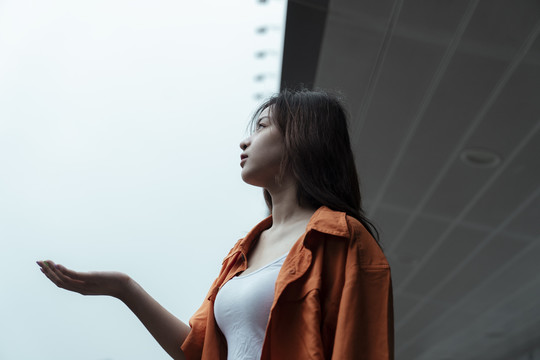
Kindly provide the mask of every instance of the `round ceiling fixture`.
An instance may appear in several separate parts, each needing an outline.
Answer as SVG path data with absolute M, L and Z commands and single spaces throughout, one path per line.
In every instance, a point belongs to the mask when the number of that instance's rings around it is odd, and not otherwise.
M 472 167 L 481 168 L 492 168 L 497 166 L 501 161 L 501 157 L 497 154 L 491 151 L 486 149 L 476 148 L 469 148 L 463 150 L 460 155 L 460 159 L 467 165 Z

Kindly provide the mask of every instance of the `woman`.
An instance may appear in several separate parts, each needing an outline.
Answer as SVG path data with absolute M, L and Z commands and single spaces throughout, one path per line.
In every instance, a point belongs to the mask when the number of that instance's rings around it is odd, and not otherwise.
M 79 273 L 48 261 L 37 262 L 47 277 L 59 287 L 87 295 L 111 295 L 123 301 L 138 317 L 165 350 L 175 359 L 393 359 L 393 317 L 391 280 L 389 266 L 376 240 L 377 233 L 362 213 L 358 181 L 349 139 L 345 112 L 338 98 L 322 92 L 284 90 L 260 106 L 252 121 L 253 129 L 251 135 L 240 143 L 242 178 L 247 184 L 262 187 L 271 215 L 258 224 L 232 248 L 201 307 L 192 317 L 188 326 L 164 309 L 127 275 L 120 273 Z

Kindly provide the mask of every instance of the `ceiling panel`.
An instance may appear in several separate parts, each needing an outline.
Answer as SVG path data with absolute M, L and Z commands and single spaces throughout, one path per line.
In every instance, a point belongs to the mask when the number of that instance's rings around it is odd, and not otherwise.
M 481 349 L 478 345 L 474 347 L 475 351 L 480 352 L 480 355 L 472 357 L 470 348 L 467 354 L 463 359 L 478 360 L 516 360 L 537 360 L 540 356 L 540 352 L 538 346 L 538 335 L 540 332 L 540 318 L 537 314 L 533 316 L 523 315 L 528 320 L 527 323 L 519 325 L 512 334 L 501 338 L 496 338 L 491 341 L 491 346 L 485 343 Z M 509 343 L 513 347 L 510 351 Z
M 521 249 L 529 244 L 527 241 L 510 237 L 498 235 L 498 236 L 483 237 L 479 238 L 482 243 L 480 248 L 475 249 L 476 254 L 471 258 L 465 257 L 467 263 L 460 263 L 458 268 L 452 270 L 452 277 L 447 280 L 447 276 L 443 276 L 439 281 L 445 281 L 444 286 L 432 295 L 436 300 L 454 303 L 477 287 L 493 273 L 504 263 L 511 260 L 519 253 Z M 483 302 L 475 303 L 473 298 L 466 303 L 467 308 L 481 311 L 486 308 Z M 504 288 L 507 284 L 499 282 L 498 286 Z
M 424 353 L 430 350 L 432 346 L 419 344 L 414 344 L 409 347 L 403 350 L 400 350 L 395 353 L 399 354 L 401 359 L 405 359 L 410 360 L 408 359 L 420 360 L 419 355 Z M 448 357 L 433 357 L 429 359 L 432 360 L 452 360 L 452 358 Z
M 394 254 L 390 254 L 386 253 L 388 261 L 391 267 L 392 281 L 395 293 L 398 293 L 396 287 L 404 281 L 407 276 L 407 274 L 411 272 L 415 267 L 414 262 L 404 261 L 399 257 Z M 414 297 L 418 295 L 413 294 Z
M 458 159 L 456 159 L 445 174 L 445 176 L 436 188 L 433 194 L 424 207 L 424 211 L 448 217 L 456 218 L 465 209 L 485 183 L 496 172 L 492 169 L 483 169 L 473 168 L 464 164 Z
M 379 189 L 379 185 L 383 182 L 389 167 L 398 150 L 424 92 L 442 54 L 442 49 L 433 49 L 423 44 L 419 44 L 407 39 L 400 39 L 393 42 L 390 46 L 386 60 L 383 66 L 384 70 L 376 86 L 371 100 L 367 106 L 367 121 L 358 118 L 360 112 L 353 113 L 353 123 L 357 125 L 352 127 L 352 141 L 359 169 L 363 172 L 367 172 L 371 175 L 364 181 L 368 200 L 376 195 Z M 406 52 L 406 56 L 397 57 L 397 54 Z M 391 104 L 388 99 L 395 99 Z M 415 71 L 407 71 L 412 67 Z M 384 133 L 384 137 L 377 136 Z
M 485 236 L 485 232 L 479 230 L 461 227 L 457 227 L 442 239 L 440 236 L 444 236 L 447 232 L 443 232 L 434 242 L 432 246 L 433 251 L 428 258 L 423 259 L 423 263 L 417 273 L 409 274 L 407 283 L 401 284 L 407 292 L 419 295 L 425 295 L 429 293 L 433 287 L 437 286 L 438 282 L 456 267 L 460 264 L 461 260 L 469 254 L 480 243 L 480 239 Z M 439 299 L 443 302 L 447 299 Z
M 445 309 L 438 315 L 433 317 L 433 322 L 416 334 L 412 343 L 408 341 L 400 342 L 405 349 L 416 341 L 422 342 L 426 341 L 432 344 L 432 348 L 424 353 L 421 359 L 430 359 L 433 354 L 450 354 L 449 349 L 460 352 L 464 349 L 469 353 L 476 353 L 476 359 L 482 352 L 479 348 L 484 341 L 491 344 L 495 341 L 507 340 L 506 334 L 520 328 L 519 324 L 508 326 L 510 322 L 525 318 L 521 315 L 525 311 L 529 311 L 531 307 L 537 308 L 537 300 L 540 296 L 540 278 L 534 274 L 529 274 L 526 278 L 518 276 L 525 270 L 531 270 L 531 258 L 539 256 L 538 249 L 529 246 L 528 251 L 522 251 L 521 254 L 525 254 L 534 249 L 532 256 L 521 257 L 519 262 L 515 261 L 516 265 L 522 261 L 527 265 L 517 271 L 512 270 L 506 273 L 515 275 L 512 277 L 491 277 L 489 287 L 499 292 L 489 292 L 485 284 L 471 293 L 482 295 L 489 294 L 490 297 L 483 308 L 471 307 L 469 302 L 470 298 L 469 293 L 464 292 L 466 299 L 461 299 L 453 306 Z M 463 359 L 459 356 L 455 359 Z
M 407 219 L 409 212 L 405 210 L 388 207 L 381 207 L 377 217 L 370 217 L 379 231 L 382 244 L 384 249 L 388 249 L 392 245 L 392 240 L 396 238 L 400 229 L 401 229 Z M 370 204 L 364 204 L 368 206 Z
M 367 87 L 370 71 L 376 60 L 377 51 L 382 40 L 383 34 L 375 29 L 363 27 L 358 23 L 338 15 L 330 14 L 327 19 L 326 29 L 322 46 L 325 50 L 321 52 L 317 69 L 316 86 L 328 89 L 338 89 L 344 93 L 349 100 L 353 94 L 363 94 Z M 339 56 L 345 54 L 348 56 Z
M 444 306 L 436 303 L 430 302 L 424 303 L 424 305 L 412 320 L 405 323 L 403 325 L 396 328 L 396 338 L 399 338 L 401 342 L 406 342 L 416 335 L 420 331 L 427 325 L 433 321 L 431 320 L 444 310 Z M 430 347 L 430 343 L 421 340 L 417 342 L 417 344 L 426 348 L 426 349 Z
M 505 70 L 506 64 L 495 61 L 483 59 L 466 54 L 456 54 L 453 58 L 420 122 L 398 167 L 383 199 L 384 202 L 392 202 L 399 206 L 414 207 L 427 195 L 426 191 L 432 185 L 433 181 L 439 174 L 448 160 L 448 156 L 457 150 L 457 145 L 468 130 L 479 109 L 491 91 L 501 73 Z
M 491 1 L 480 1 L 478 7 L 476 8 L 473 20 L 469 26 L 466 35 L 467 40 L 475 43 L 484 44 L 495 44 L 503 48 L 505 52 L 509 52 L 516 51 L 525 37 L 529 34 L 537 22 L 540 11 L 540 3 L 534 0 L 530 1 L 489 0 Z
M 540 238 L 534 243 L 524 247 L 521 242 L 516 242 L 515 247 L 515 254 L 511 261 L 503 263 L 498 263 L 498 268 L 484 278 L 471 293 L 462 294 L 465 299 L 467 307 L 481 307 L 486 311 L 498 303 L 507 296 L 517 293 L 522 288 L 527 287 L 528 283 L 536 281 L 539 277 L 538 270 L 538 261 L 540 258 Z M 436 294 L 434 297 L 439 298 Z
M 416 0 L 413 2 L 404 1 L 399 16 L 399 21 L 396 28 L 396 36 L 402 35 L 415 38 L 421 41 L 423 39 L 438 39 L 442 44 L 446 45 L 452 37 L 455 29 L 470 5 L 468 1 L 443 1 L 421 0 Z
M 506 227 L 507 231 L 520 234 L 527 236 L 535 237 L 540 240 L 540 196 L 536 195 L 531 201 L 529 205 L 524 208 Z
M 485 148 L 491 150 L 505 158 L 523 138 L 540 120 L 540 74 L 540 66 L 527 65 L 522 63 L 514 72 L 495 102 L 486 114 L 485 118 L 475 131 L 467 142 L 467 146 Z
M 513 211 L 523 203 L 527 201 L 540 185 L 540 159 L 538 154 L 540 154 L 540 120 L 536 126 L 534 132 L 530 132 L 531 137 L 521 150 L 516 154 L 515 159 L 506 161 L 511 161 L 505 170 L 487 190 L 465 217 L 466 221 L 476 222 L 490 226 L 494 226 L 511 216 Z
M 401 241 L 389 249 L 390 254 L 398 254 L 398 256 L 408 256 L 414 264 L 418 264 L 420 260 L 424 259 L 426 255 L 440 235 L 448 226 L 449 222 L 444 219 L 428 216 L 421 215 L 411 219 L 411 224 L 407 229 L 405 235 L 402 235 L 403 228 L 399 228 L 400 231 L 399 236 L 406 236 L 402 239 L 396 236 Z
M 465 331 L 457 332 L 453 338 L 454 342 L 458 341 L 463 345 L 459 347 L 460 359 L 516 359 L 516 353 L 524 353 L 536 343 L 540 328 L 540 310 L 537 300 L 540 296 L 540 283 L 536 282 L 526 289 L 526 293 L 520 292 L 508 295 L 509 301 L 504 300 L 500 303 L 516 310 L 512 316 L 501 310 L 501 306 L 496 307 L 492 310 L 478 316 L 471 321 Z M 474 341 L 480 336 L 483 341 Z M 507 346 L 512 343 L 512 347 Z M 472 352 L 476 355 L 471 356 Z
M 524 64 L 535 66 L 539 66 L 540 64 L 540 38 L 538 37 L 537 37 L 531 47 L 529 51 L 525 57 L 523 61 Z
M 335 0 L 330 3 L 331 14 L 337 14 L 344 15 L 360 23 L 376 24 L 384 24 L 390 14 L 394 1 L 390 0 L 369 0 L 361 1 L 339 0 Z
M 452 312 L 452 316 L 445 317 L 444 321 L 436 321 L 440 315 L 445 309 L 439 313 L 434 315 L 431 322 L 422 329 L 409 338 L 404 341 L 399 341 L 399 345 L 397 350 L 400 355 L 409 353 L 413 356 L 405 356 L 404 359 L 424 360 L 443 359 L 462 360 L 454 354 L 460 347 L 455 345 L 454 337 L 458 334 L 463 333 L 464 328 L 476 318 L 476 314 L 465 309 L 461 308 L 459 310 Z M 418 348 L 422 344 L 426 344 L 424 351 L 411 354 L 411 352 Z M 468 336 L 478 340 L 478 336 L 484 336 L 478 333 L 473 336 Z M 454 339 L 451 341 L 446 341 L 449 339 Z M 429 329 L 429 331 L 424 330 Z
M 411 310 L 418 302 L 420 298 L 401 292 L 403 293 L 398 293 L 394 294 L 394 312 L 395 316 L 401 318 Z

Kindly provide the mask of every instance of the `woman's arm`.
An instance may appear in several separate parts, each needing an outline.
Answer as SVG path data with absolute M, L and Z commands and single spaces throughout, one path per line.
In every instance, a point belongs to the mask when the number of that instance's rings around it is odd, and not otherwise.
M 174 359 L 185 359 L 180 347 L 190 331 L 190 327 L 181 321 L 165 309 L 138 284 L 126 274 L 115 272 L 78 272 L 71 270 L 47 260 L 37 262 L 44 274 L 58 287 L 85 295 L 106 295 L 115 297 L 124 302 L 139 319 L 167 353 Z
M 331 360 L 350 359 L 381 360 L 394 360 L 394 354 L 393 301 L 390 268 L 368 268 L 358 269 L 358 274 L 346 280 L 341 296 L 337 320 L 334 345 Z

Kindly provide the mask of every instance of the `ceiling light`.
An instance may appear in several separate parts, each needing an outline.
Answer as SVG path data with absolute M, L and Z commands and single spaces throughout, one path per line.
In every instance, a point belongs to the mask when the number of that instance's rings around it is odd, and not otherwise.
M 469 166 L 479 168 L 489 168 L 496 167 L 501 161 L 501 157 L 495 153 L 491 151 L 486 149 L 476 148 L 469 148 L 463 150 L 460 155 L 462 162 Z

